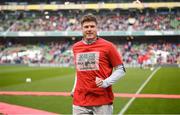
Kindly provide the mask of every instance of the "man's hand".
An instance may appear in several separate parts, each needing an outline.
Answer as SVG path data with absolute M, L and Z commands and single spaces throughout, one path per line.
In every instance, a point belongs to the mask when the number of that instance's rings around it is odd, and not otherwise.
M 71 92 L 70 95 L 72 98 L 74 96 L 74 92 Z
M 98 77 L 97 76 L 95 82 L 98 87 L 102 87 L 103 81 L 103 79 Z

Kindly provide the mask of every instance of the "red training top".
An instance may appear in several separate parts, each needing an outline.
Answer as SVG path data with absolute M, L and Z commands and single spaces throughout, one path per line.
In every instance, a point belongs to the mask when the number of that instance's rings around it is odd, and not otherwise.
M 74 93 L 73 102 L 74 105 L 85 106 L 94 106 L 107 104 L 111 104 L 113 101 L 114 97 L 112 91 L 112 87 L 110 86 L 106 88 L 101 88 L 97 87 L 95 81 L 96 77 L 103 78 L 101 79 L 105 79 L 108 77 L 112 74 L 113 67 L 114 67 L 123 63 L 121 57 L 116 49 L 116 48 L 112 43 L 101 38 L 94 42 L 95 43 L 90 44 L 86 44 L 82 41 L 76 42 L 73 46 L 73 51 L 75 60 L 77 79 L 76 85 Z

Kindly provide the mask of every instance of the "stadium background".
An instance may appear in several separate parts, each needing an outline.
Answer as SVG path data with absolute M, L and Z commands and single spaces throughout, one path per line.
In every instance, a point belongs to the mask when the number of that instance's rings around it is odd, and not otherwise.
M 82 0 L 34 0 L 29 1 L 23 0 L 2 0 L 0 3 L 0 85 L 0 101 L 2 102 L 34 108 L 61 114 L 71 114 L 71 102 L 72 100 L 70 96 L 55 96 L 51 95 L 47 96 L 27 95 L 20 96 L 17 91 L 26 92 L 70 92 L 73 84 L 74 76 L 74 71 L 73 58 L 71 50 L 72 44 L 80 40 L 82 35 L 80 31 L 79 19 L 85 14 L 92 13 L 97 16 L 99 24 L 99 30 L 98 35 L 116 44 L 118 49 L 123 57 L 124 62 L 127 69 L 127 75 L 115 85 L 113 87 L 115 93 L 140 94 L 166 94 L 179 96 L 180 92 L 179 80 L 180 48 L 180 2 L 177 0 L 145 0 L 138 3 L 131 0 L 102 0 L 98 1 Z M 173 99 L 174 98 L 167 99 L 162 97 L 159 99 L 150 97 L 148 98 L 138 98 L 134 101 L 133 97 L 115 97 L 114 110 L 114 114 L 122 113 L 157 114 L 176 114 L 180 113 L 180 103 L 179 98 Z M 17 92 L 17 95 L 3 94 L 5 92 Z M 144 61 L 142 65 L 140 63 L 140 57 L 145 57 Z M 150 78 L 153 74 L 153 78 L 146 84 L 146 80 Z M 143 88 L 140 93 L 141 86 Z M 0 107 L 0 113 L 2 112 Z

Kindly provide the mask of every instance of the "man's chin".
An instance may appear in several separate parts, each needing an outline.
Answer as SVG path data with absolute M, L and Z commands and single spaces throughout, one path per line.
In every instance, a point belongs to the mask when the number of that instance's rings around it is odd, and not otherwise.
M 92 40 L 96 38 L 97 37 L 94 37 L 86 36 L 87 41 L 88 40 Z
M 86 36 L 86 40 L 92 40 L 96 38 L 87 38 Z

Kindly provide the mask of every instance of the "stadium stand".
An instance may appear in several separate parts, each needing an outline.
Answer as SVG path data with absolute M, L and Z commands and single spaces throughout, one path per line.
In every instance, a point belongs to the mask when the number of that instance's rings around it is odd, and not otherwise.
M 150 3 L 144 4 L 144 6 L 140 7 L 136 4 L 131 8 L 132 3 L 127 4 L 127 10 L 125 6 L 120 6 L 123 1 L 115 0 L 107 0 L 99 1 L 99 5 L 98 9 L 94 8 L 76 9 L 76 5 L 93 3 L 89 0 L 79 0 L 59 1 L 55 0 L 51 1 L 32 0 L 31 2 L 23 1 L 11 2 L 11 0 L 6 0 L 1 3 L 10 6 L 8 7 L 0 6 L 1 10 L 0 11 L 0 64 L 50 64 L 57 64 L 61 66 L 73 66 L 71 47 L 74 42 L 80 40 L 81 36 L 80 31 L 81 27 L 79 21 L 81 16 L 85 14 L 92 13 L 97 16 L 99 25 L 99 36 L 102 36 L 115 43 L 121 54 L 126 65 L 135 66 L 140 66 L 143 60 L 143 65 L 166 64 L 180 64 L 180 45 L 179 41 L 180 29 L 180 7 L 176 4 L 172 4 L 178 6 L 166 6 L 162 7 L 163 3 L 155 4 L 155 6 L 149 7 Z M 39 9 L 40 5 L 37 8 L 27 9 L 29 4 L 44 4 L 44 8 L 48 7 L 46 4 L 52 5 L 63 4 L 64 9 L 57 9 L 55 11 L 51 5 L 48 9 Z M 112 7 L 108 8 L 104 7 L 107 3 L 118 3 L 117 7 Z M 67 7 L 66 2 L 69 2 L 75 8 Z M 15 11 L 12 10 L 14 5 L 19 5 Z M 92 2 L 97 4 L 97 0 Z M 148 2 L 153 2 L 153 0 L 149 0 Z M 155 2 L 162 2 L 161 0 L 157 1 Z M 133 2 L 129 0 L 128 2 Z M 176 0 L 172 2 L 177 2 Z
M 133 17 L 131 12 L 124 13 L 124 12 L 120 10 L 110 11 L 109 9 L 108 13 L 104 10 L 105 11 L 102 10 L 98 12 L 94 11 L 97 16 L 99 23 L 99 31 L 119 31 L 132 30 L 136 31 L 145 30 L 179 30 L 180 28 L 180 13 L 178 12 L 160 11 L 156 12 L 154 11 L 150 13 L 149 12 L 149 11 L 144 10 L 141 12 L 136 11 L 134 16 Z M 21 12 L 23 11 L 10 12 L 4 13 L 4 17 L 1 21 L 1 25 L 0 31 L 7 31 L 7 29 L 9 29 L 8 31 L 16 32 L 19 31 L 78 31 L 81 29 L 79 21 L 78 21 L 80 17 L 85 14 L 81 11 L 75 11 L 69 10 L 67 11 L 55 11 L 47 12 L 49 11 L 41 12 Z

